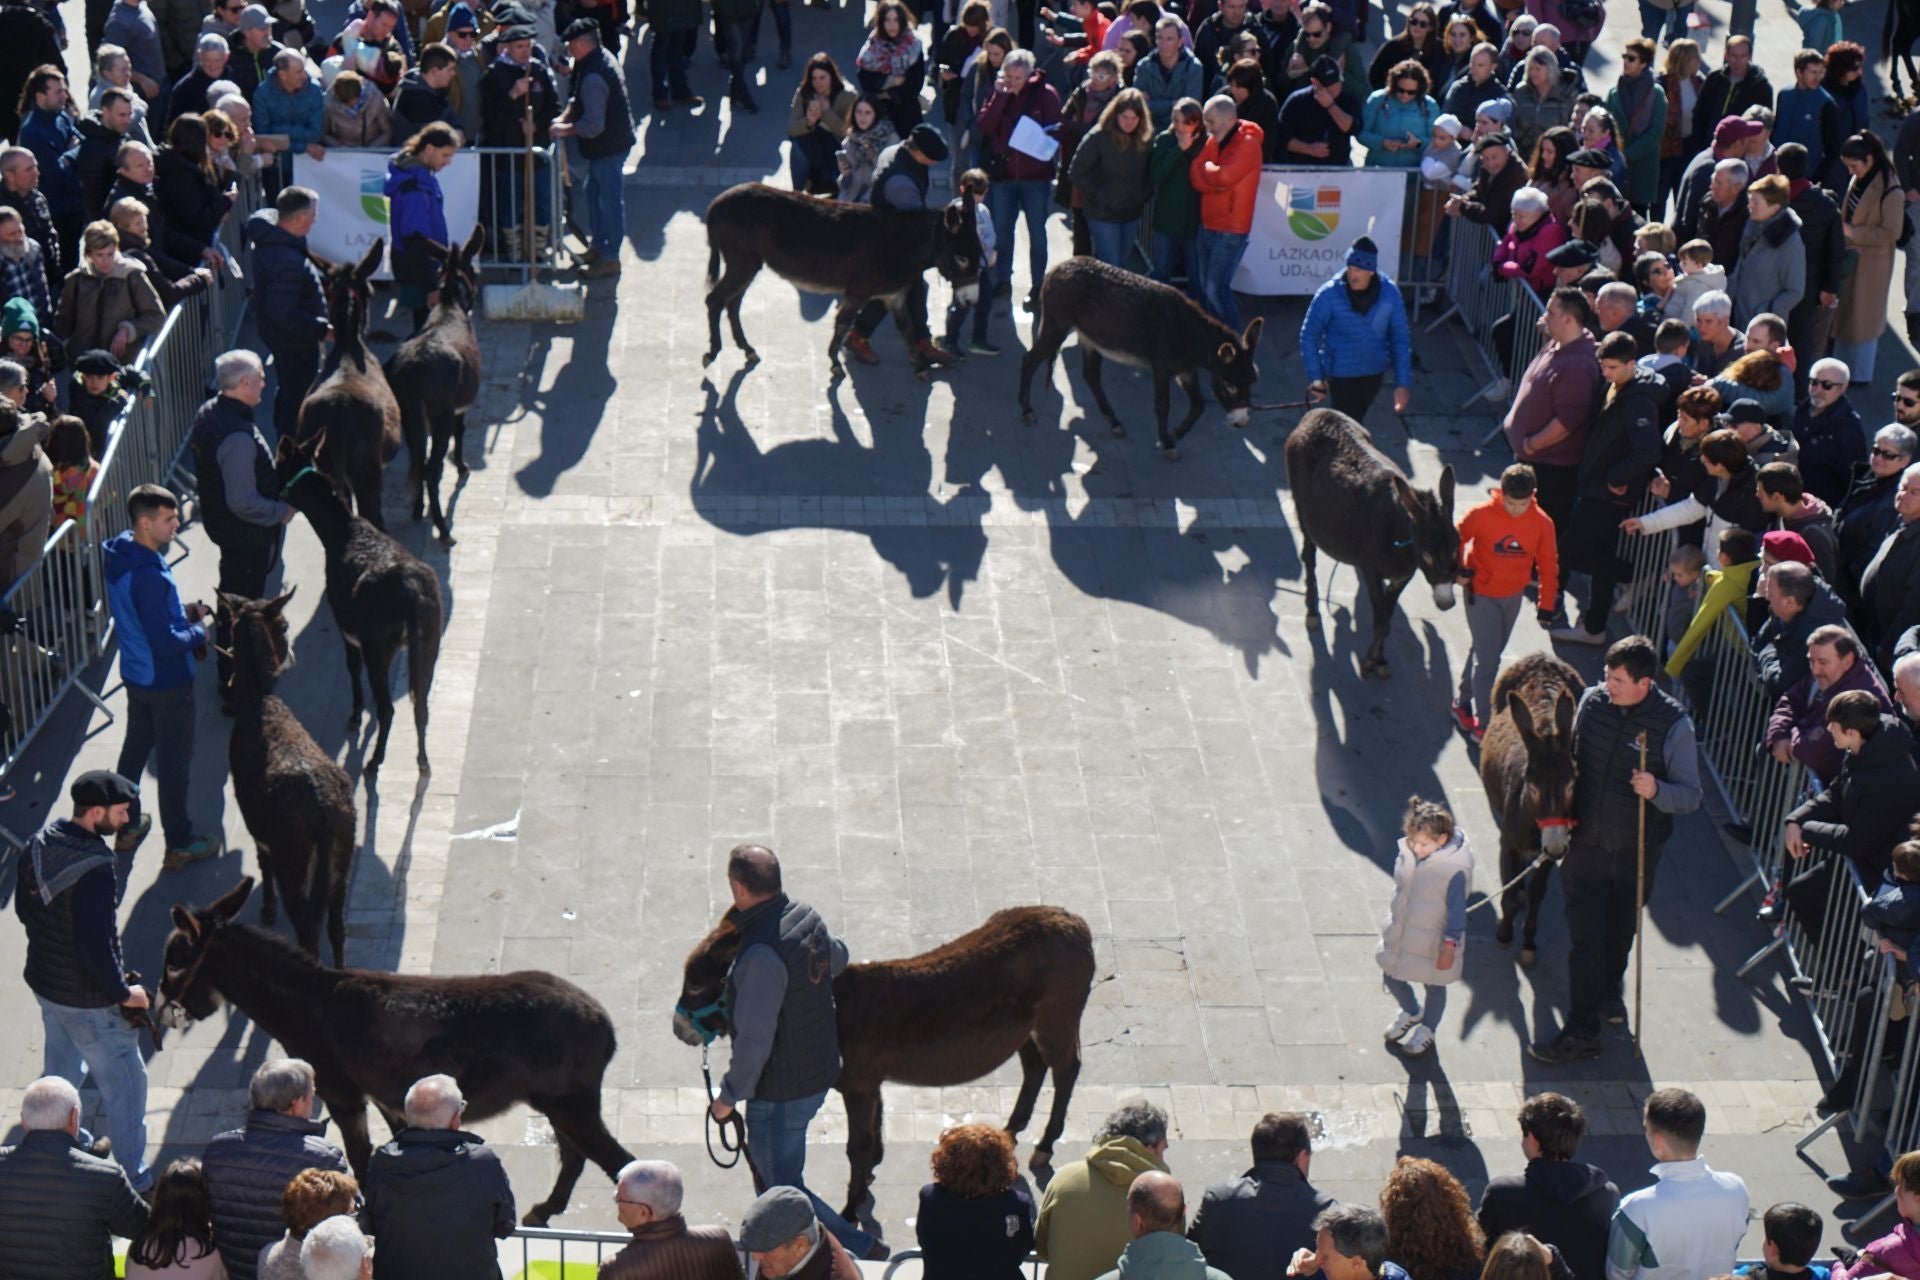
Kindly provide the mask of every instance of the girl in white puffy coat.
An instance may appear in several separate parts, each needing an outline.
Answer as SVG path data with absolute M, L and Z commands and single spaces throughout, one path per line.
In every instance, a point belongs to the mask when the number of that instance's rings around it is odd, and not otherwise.
M 1394 867 L 1395 891 L 1376 954 L 1388 990 L 1401 1009 L 1385 1031 L 1385 1040 L 1415 1057 L 1429 1051 L 1446 1004 L 1446 987 L 1460 978 L 1466 933 L 1466 900 L 1472 884 L 1473 858 L 1465 837 L 1444 804 L 1413 798 L 1406 813 Z M 1425 992 L 1415 992 L 1416 982 Z

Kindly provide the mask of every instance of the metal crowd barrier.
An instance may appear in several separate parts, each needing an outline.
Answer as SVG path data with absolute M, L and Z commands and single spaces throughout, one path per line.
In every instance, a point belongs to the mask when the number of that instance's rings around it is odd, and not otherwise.
M 512 1280 L 584 1280 L 595 1275 L 613 1256 L 634 1240 L 628 1231 L 592 1231 L 520 1226 L 499 1243 L 498 1252 L 501 1274 Z

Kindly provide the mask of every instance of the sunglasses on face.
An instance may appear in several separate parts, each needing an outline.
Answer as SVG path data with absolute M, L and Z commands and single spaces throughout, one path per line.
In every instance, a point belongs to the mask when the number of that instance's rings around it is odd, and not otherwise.
M 1417 85 L 1408 84 L 1396 85 L 1394 91 L 1397 96 L 1409 98 L 1415 96 L 1419 93 L 1419 89 Z
M 1303 33 L 1306 38 L 1310 40 L 1318 40 L 1324 38 L 1327 33 L 1326 27 L 1315 29 L 1307 29 L 1303 28 Z
M 1412 19 L 1407 24 L 1409 29 L 1424 30 L 1431 29 L 1432 23 L 1425 19 Z
M 1874 446 L 1871 450 L 1872 456 L 1885 460 L 1891 461 L 1902 460 L 1908 455 L 1878 446 Z
M 1811 385 L 1830 390 L 1841 387 L 1846 384 L 1840 382 L 1824 379 L 1814 378 L 1809 380 Z
M 1909 408 L 1920 407 L 1920 398 L 1917 398 L 1894 393 L 1892 397 L 1900 406 Z

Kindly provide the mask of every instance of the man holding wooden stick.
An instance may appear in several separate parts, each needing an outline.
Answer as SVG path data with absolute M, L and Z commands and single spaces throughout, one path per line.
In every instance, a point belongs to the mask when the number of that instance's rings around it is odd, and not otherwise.
M 1653 886 L 1656 870 L 1675 817 L 1696 810 L 1702 798 L 1694 727 L 1680 703 L 1653 683 L 1660 656 L 1647 637 L 1632 636 L 1614 643 L 1606 652 L 1604 681 L 1582 695 L 1573 726 L 1574 749 L 1578 770 L 1574 806 L 1575 827 L 1571 848 L 1563 864 L 1563 894 L 1571 950 L 1569 968 L 1571 1008 L 1562 1031 L 1550 1041 L 1528 1046 L 1531 1056 L 1546 1063 L 1585 1060 L 1600 1056 L 1602 1022 L 1618 1024 L 1627 1020 L 1622 981 L 1635 943 L 1640 908 Z

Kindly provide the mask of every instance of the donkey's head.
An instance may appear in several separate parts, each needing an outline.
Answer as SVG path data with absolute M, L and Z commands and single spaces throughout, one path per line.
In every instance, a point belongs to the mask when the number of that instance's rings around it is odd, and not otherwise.
M 684 1044 L 705 1046 L 718 1036 L 730 1034 L 732 1029 L 725 999 L 726 980 L 740 949 L 740 933 L 730 918 L 723 918 L 689 955 L 685 964 L 682 989 L 672 1020 L 673 1032 Z
M 257 696 L 271 691 L 278 676 L 289 663 L 288 624 L 284 616 L 284 607 L 293 598 L 295 587 L 273 599 L 256 600 L 224 592 L 218 594 L 217 603 L 220 616 L 229 623 L 232 640 L 232 691 L 236 697 Z
M 1450 464 L 1444 467 L 1436 491 L 1416 490 L 1398 471 L 1388 471 L 1397 501 L 1411 521 L 1411 531 L 1407 541 L 1413 551 L 1418 569 L 1430 584 L 1436 606 L 1445 611 L 1454 605 L 1455 583 L 1459 573 L 1460 540 L 1453 516 L 1455 487 L 1454 473 Z
M 331 465 L 327 453 L 327 436 L 324 430 L 314 439 L 302 442 L 287 436 L 281 438 L 275 450 L 274 466 L 281 485 L 281 499 L 311 517 L 329 501 L 346 507 L 348 496 L 331 472 Z
M 970 191 L 960 198 L 950 201 L 943 210 L 936 238 L 936 266 L 941 275 L 955 286 L 955 303 L 965 306 L 975 305 L 979 299 L 979 285 L 985 265 L 985 253 L 978 234 L 975 196 Z
M 215 1013 L 223 997 L 204 973 L 209 953 L 221 929 L 235 918 L 252 892 L 254 879 L 244 876 L 235 887 L 207 907 L 195 909 L 176 904 L 170 911 L 174 927 L 164 944 L 162 977 L 159 986 L 160 1001 L 152 1019 L 155 1045 L 159 1049 L 166 1028 L 182 1029 Z
M 1264 318 L 1257 317 L 1248 323 L 1243 333 L 1236 336 L 1220 325 L 1223 335 L 1216 348 L 1209 370 L 1213 395 L 1226 411 L 1229 425 L 1242 429 L 1249 421 L 1251 398 L 1259 375 L 1254 356 L 1264 327 Z
M 441 302 L 471 312 L 478 290 L 477 269 L 474 264 L 485 239 L 485 229 L 477 224 L 465 245 L 442 248 L 436 244 L 429 244 L 429 252 L 441 259 L 442 265 L 439 290 Z
M 1539 726 L 1532 707 L 1516 690 L 1508 693 L 1507 708 L 1527 752 L 1524 777 L 1524 806 L 1539 830 L 1541 850 L 1556 861 L 1566 855 L 1571 841 L 1576 770 L 1572 734 L 1576 706 L 1572 694 L 1561 689 L 1555 697 L 1551 727 Z
M 334 263 L 316 254 L 309 253 L 309 258 L 321 274 L 331 324 L 338 340 L 358 340 L 366 331 L 370 300 L 369 280 L 381 263 L 385 248 L 385 240 L 377 237 L 359 263 Z

